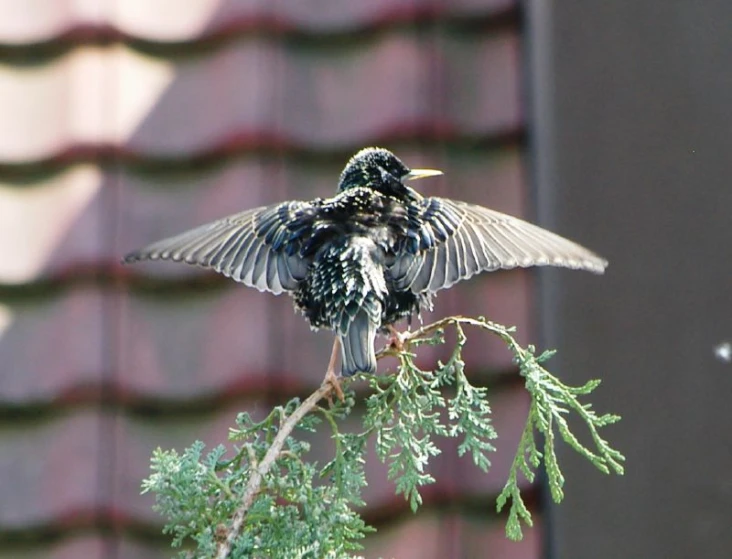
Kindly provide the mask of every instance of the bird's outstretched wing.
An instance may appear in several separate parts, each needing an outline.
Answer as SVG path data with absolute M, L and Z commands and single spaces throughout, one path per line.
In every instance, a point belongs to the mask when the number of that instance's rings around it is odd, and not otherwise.
M 159 241 L 125 256 L 123 262 L 129 263 L 145 260 L 169 260 L 191 264 L 211 269 L 246 285 L 277 294 L 296 289 L 299 281 L 306 277 L 310 258 L 301 256 L 300 249 L 311 228 L 316 209 L 312 203 L 292 201 L 245 211 L 199 227 L 176 236 Z
M 448 287 L 479 272 L 520 267 L 548 265 L 586 270 L 602 274 L 608 262 L 584 247 L 548 231 L 519 219 L 480 206 L 442 198 L 428 197 L 413 205 L 408 211 L 409 228 L 390 270 L 396 289 L 416 292 L 434 292 Z

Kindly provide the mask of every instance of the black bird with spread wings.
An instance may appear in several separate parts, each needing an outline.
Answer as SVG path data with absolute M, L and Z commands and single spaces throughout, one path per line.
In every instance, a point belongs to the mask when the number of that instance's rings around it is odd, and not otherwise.
M 361 150 L 349 160 L 340 177 L 337 194 L 333 198 L 286 202 L 248 210 L 158 242 L 124 257 L 126 263 L 144 260 L 170 260 L 209 268 L 245 285 L 276 294 L 287 292 L 313 327 L 333 329 L 336 338 L 327 377 L 336 387 L 335 360 L 340 345 L 344 377 L 360 371 L 376 372 L 374 341 L 378 331 L 393 331 L 393 323 L 431 305 L 431 295 L 479 272 L 542 265 L 557 266 L 603 273 L 607 262 L 584 247 L 522 220 L 480 206 L 438 197 L 423 197 L 405 183 L 413 179 L 441 174 L 440 170 L 410 169 L 386 149 L 369 147 Z

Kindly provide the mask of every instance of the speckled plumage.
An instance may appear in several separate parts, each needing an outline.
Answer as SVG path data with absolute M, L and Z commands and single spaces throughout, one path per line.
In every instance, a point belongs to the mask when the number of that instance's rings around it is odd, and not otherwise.
M 367 148 L 356 154 L 343 169 L 335 197 L 307 202 L 293 201 L 249 210 L 159 242 L 125 256 L 125 262 L 153 259 L 180 261 L 209 268 L 257 289 L 278 294 L 287 291 L 314 328 L 331 328 L 341 340 L 342 373 L 347 376 L 359 371 L 376 372 L 374 342 L 377 331 L 430 305 L 433 293 L 479 272 L 521 266 L 554 265 L 602 273 L 607 263 L 585 248 L 524 221 L 478 206 L 438 197 L 423 197 L 405 184 L 405 180 L 439 173 L 409 170 L 396 156 L 382 148 Z

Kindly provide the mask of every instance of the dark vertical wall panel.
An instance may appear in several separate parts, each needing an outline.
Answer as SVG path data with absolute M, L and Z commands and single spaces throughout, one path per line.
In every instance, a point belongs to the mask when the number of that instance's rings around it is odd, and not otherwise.
M 567 449 L 559 455 L 567 477 L 566 501 L 552 512 L 554 556 L 562 559 L 732 557 L 732 436 L 729 400 L 732 389 L 732 366 L 714 358 L 714 344 L 732 338 L 732 159 L 729 152 L 732 139 L 732 3 L 726 0 L 700 2 L 619 0 L 611 2 L 528 1 L 531 68 L 534 154 L 540 213 L 545 224 L 582 241 L 610 258 L 610 266 L 604 278 L 550 271 L 543 276 L 543 321 L 547 344 L 561 349 L 554 367 L 573 384 L 599 376 L 605 381 L 593 398 L 598 410 L 622 413 L 622 423 L 605 434 L 628 458 L 625 477 L 605 477 Z

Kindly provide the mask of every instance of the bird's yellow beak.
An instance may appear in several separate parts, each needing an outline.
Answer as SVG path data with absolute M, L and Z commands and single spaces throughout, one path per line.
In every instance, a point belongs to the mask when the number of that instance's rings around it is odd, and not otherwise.
M 408 174 L 403 177 L 403 181 L 413 180 L 427 177 L 443 175 L 443 172 L 439 170 L 429 169 L 412 169 Z

